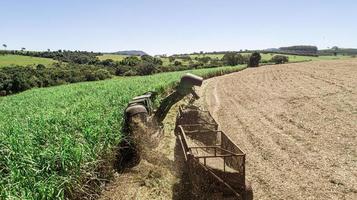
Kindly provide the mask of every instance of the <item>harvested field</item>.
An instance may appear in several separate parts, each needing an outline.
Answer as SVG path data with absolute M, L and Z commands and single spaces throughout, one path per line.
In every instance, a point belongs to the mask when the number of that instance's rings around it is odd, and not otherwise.
M 357 199 L 357 77 L 357 59 L 326 61 L 267 66 L 246 69 L 244 71 L 206 80 L 203 87 L 200 91 L 203 103 L 213 115 L 220 125 L 220 129 L 224 131 L 247 153 L 246 170 L 248 180 L 252 182 L 255 199 Z

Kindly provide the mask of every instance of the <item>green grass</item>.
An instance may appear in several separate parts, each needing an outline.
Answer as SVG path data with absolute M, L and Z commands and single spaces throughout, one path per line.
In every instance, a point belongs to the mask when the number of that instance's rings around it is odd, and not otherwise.
M 186 71 L 182 71 L 139 77 L 120 77 L 104 81 L 80 83 L 47 88 L 32 89 L 19 94 L 0 98 L 0 199 L 52 199 L 56 198 L 63 199 L 73 188 L 77 189 L 82 186 L 81 177 L 95 177 L 95 169 L 103 165 L 103 155 L 111 151 L 122 138 L 121 127 L 123 120 L 123 111 L 130 99 L 135 96 L 151 90 L 162 92 L 177 82 Z M 236 71 L 244 67 L 226 67 L 194 70 L 190 72 L 206 77 Z
M 0 55 L 0 67 L 8 66 L 13 65 L 21 65 L 21 66 L 37 64 L 49 65 L 56 62 L 55 60 L 47 58 L 32 57 L 28 56 L 16 55 Z
M 170 64 L 169 58 L 165 57 L 167 58 L 160 58 L 163 62 L 163 66 L 169 66 L 174 64 L 174 62 L 171 62 Z M 184 65 L 188 65 L 189 63 L 189 61 L 181 59 L 175 59 L 175 61 L 179 61 L 180 62 Z M 191 61 L 195 62 L 197 61 L 193 60 Z
M 315 57 L 311 56 L 307 56 L 289 55 L 283 55 L 289 57 L 289 62 L 297 62 L 310 61 L 327 60 L 342 59 L 347 58 L 351 58 L 348 56 L 321 56 Z M 274 55 L 281 55 L 279 54 L 261 54 L 263 60 L 269 61 Z
M 218 54 L 194 54 L 188 55 L 193 59 L 196 57 L 202 57 L 206 56 L 217 59 L 221 59 L 224 55 L 225 54 L 220 54 L 216 53 Z
M 102 60 L 111 59 L 115 61 L 120 61 L 124 59 L 125 57 L 129 57 L 125 55 L 109 54 L 102 54 L 104 55 L 98 56 L 99 60 Z
M 98 56 L 99 60 L 102 60 L 111 59 L 115 61 L 120 61 L 124 59 L 124 58 L 129 56 L 124 55 L 108 54 L 104 54 L 100 56 Z M 163 62 L 163 66 L 169 66 L 170 64 L 172 65 L 173 63 L 170 63 L 168 58 L 160 58 Z M 175 59 L 178 61 L 182 62 L 182 64 L 186 65 L 190 63 L 181 59 Z

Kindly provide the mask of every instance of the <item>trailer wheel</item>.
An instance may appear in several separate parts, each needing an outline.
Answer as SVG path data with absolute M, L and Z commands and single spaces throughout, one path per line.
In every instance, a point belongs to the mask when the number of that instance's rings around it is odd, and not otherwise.
M 247 200 L 253 200 L 253 190 L 251 184 L 247 181 L 246 181 L 245 185 L 244 198 L 242 199 Z

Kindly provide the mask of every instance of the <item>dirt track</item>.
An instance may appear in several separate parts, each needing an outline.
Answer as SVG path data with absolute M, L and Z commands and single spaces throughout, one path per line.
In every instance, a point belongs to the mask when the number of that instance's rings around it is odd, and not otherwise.
M 247 154 L 247 179 L 252 182 L 255 199 L 357 199 L 357 65 L 357 59 L 341 61 L 324 61 L 268 66 L 247 69 L 240 72 L 207 80 L 200 91 L 203 102 L 220 124 L 220 128 L 226 132 Z

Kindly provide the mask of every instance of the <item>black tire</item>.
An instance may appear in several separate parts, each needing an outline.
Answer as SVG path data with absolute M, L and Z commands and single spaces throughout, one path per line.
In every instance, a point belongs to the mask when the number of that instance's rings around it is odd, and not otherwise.
M 123 167 L 126 168 L 131 168 L 136 166 L 140 163 L 141 159 L 141 155 L 140 151 L 136 148 L 130 148 L 126 150 L 124 154 Z
M 251 184 L 247 181 L 246 180 L 245 187 L 244 195 L 243 199 L 246 200 L 253 200 L 253 190 Z
M 121 171 L 126 168 L 131 168 L 136 166 L 140 163 L 141 159 L 141 154 L 139 150 L 139 149 L 134 146 L 130 145 L 125 141 L 122 141 L 119 147 L 119 149 L 117 155 L 117 161 L 115 165 L 115 168 L 119 171 Z

